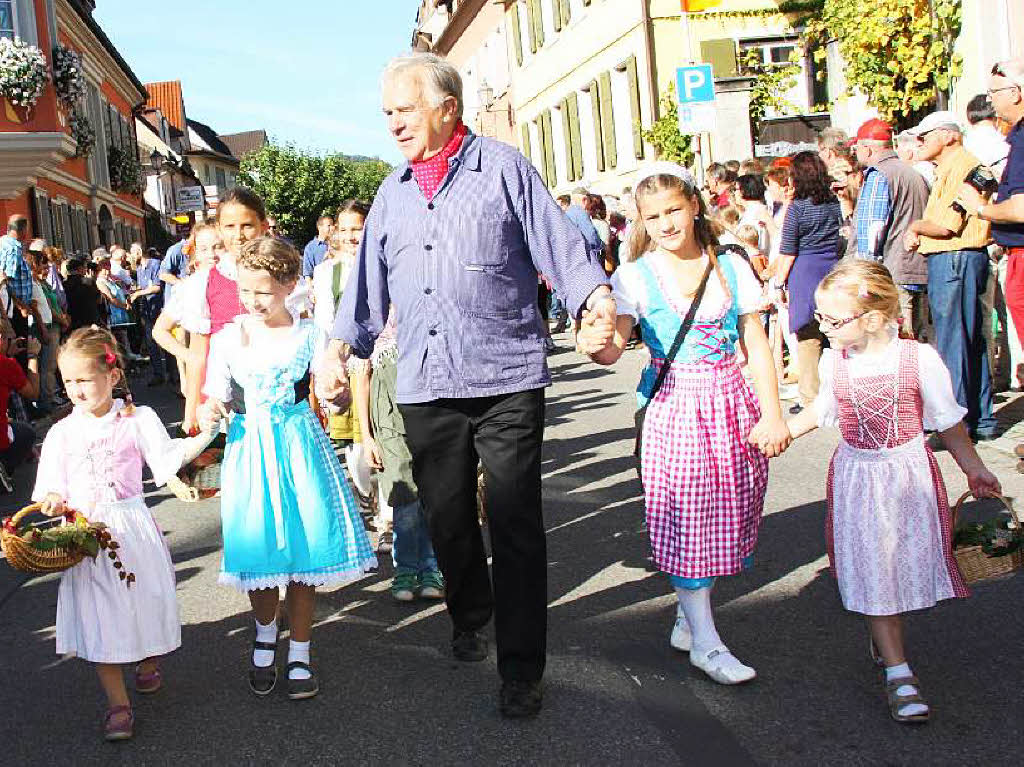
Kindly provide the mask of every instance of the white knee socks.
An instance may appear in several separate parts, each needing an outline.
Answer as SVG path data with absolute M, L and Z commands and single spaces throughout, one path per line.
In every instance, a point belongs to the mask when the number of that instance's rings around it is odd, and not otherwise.
M 709 651 L 723 643 L 716 629 L 710 601 L 711 587 L 697 589 L 676 588 L 679 601 L 679 614 L 685 617 L 692 636 L 692 646 L 695 651 Z

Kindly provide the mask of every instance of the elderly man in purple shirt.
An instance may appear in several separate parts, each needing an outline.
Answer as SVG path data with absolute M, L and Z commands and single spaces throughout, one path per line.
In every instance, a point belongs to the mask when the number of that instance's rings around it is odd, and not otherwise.
M 332 345 L 342 357 L 342 340 L 358 358 L 367 358 L 391 311 L 396 312 L 399 350 L 397 399 L 413 458 L 415 476 L 447 588 L 446 600 L 453 625 L 452 653 L 460 661 L 483 661 L 489 652 L 482 631 L 494 612 L 501 688 L 499 709 L 506 717 L 529 717 L 540 712 L 546 649 L 546 545 L 541 506 L 541 451 L 544 423 L 544 388 L 550 384 L 544 342 L 545 334 L 537 305 L 537 272 L 546 274 L 576 317 L 583 312 L 614 322 L 615 306 L 601 266 L 590 256 L 583 238 L 555 203 L 533 166 L 511 146 L 469 133 L 462 122 L 462 84 L 457 69 L 436 55 L 419 53 L 393 59 L 382 76 L 382 101 L 389 128 L 407 161 L 383 182 L 368 217 L 358 259 L 337 314 Z M 493 561 L 493 592 L 476 511 L 477 461 L 483 462 Z M 328 380 L 339 397 L 343 383 L 334 375 Z

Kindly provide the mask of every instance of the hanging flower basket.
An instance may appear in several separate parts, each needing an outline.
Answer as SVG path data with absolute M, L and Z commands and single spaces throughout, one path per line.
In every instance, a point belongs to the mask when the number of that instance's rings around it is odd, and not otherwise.
M 62 105 L 69 110 L 73 109 L 85 94 L 86 84 L 80 55 L 74 50 L 58 43 L 53 52 L 53 78 L 56 94 Z
M 76 109 L 71 112 L 69 119 L 69 125 L 71 132 L 71 136 L 78 142 L 74 157 L 85 157 L 91 154 L 94 149 L 97 137 L 96 133 L 87 117 Z
M 116 192 L 135 195 L 140 194 L 142 190 L 142 178 L 140 166 L 134 155 L 115 146 L 108 146 L 108 163 L 111 186 Z
M 19 39 L 0 38 L 0 95 L 16 107 L 32 108 L 42 94 L 49 77 L 49 72 L 45 56 L 40 49 Z

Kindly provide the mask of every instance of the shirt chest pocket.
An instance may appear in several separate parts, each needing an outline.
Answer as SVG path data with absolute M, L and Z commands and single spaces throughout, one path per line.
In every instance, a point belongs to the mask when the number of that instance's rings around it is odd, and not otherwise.
M 461 217 L 455 220 L 456 247 L 460 264 L 465 270 L 483 272 L 498 272 L 504 270 L 513 244 L 522 241 L 517 232 L 518 226 L 513 217 L 506 215 L 484 215 L 478 215 Z

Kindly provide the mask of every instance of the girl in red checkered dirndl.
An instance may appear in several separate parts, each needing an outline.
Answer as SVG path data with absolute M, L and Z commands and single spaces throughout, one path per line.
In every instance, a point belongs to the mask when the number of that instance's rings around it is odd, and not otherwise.
M 621 266 L 612 277 L 617 321 L 598 320 L 599 308 L 586 315 L 579 346 L 602 365 L 618 360 L 636 324 L 652 356 L 637 388 L 640 406 L 649 401 L 643 431 L 641 466 L 648 528 L 654 560 L 675 587 L 680 602 L 670 644 L 690 654 L 690 661 L 719 683 L 734 684 L 754 679 L 755 671 L 738 660 L 723 643 L 714 623 L 710 598 L 715 577 L 739 573 L 752 564 L 767 482 L 767 457 L 779 454 L 788 444 L 771 353 L 760 321 L 761 287 L 746 260 L 731 252 L 716 253 L 717 242 L 706 218 L 704 203 L 689 172 L 672 163 L 655 163 L 637 184 L 635 197 L 640 215 L 631 247 L 643 258 Z M 666 360 L 706 274 L 706 288 L 674 360 Z M 737 345 L 742 343 L 757 396 L 746 381 L 737 362 Z M 660 388 L 652 394 L 658 373 L 669 365 Z
M 967 411 L 955 399 L 948 371 L 932 347 L 898 337 L 896 319 L 899 315 L 898 291 L 885 267 L 873 262 L 855 261 L 841 263 L 821 282 L 816 295 L 818 321 L 832 348 L 824 352 L 820 364 L 820 390 L 814 404 L 789 423 L 792 435 L 799 436 L 818 426 L 837 426 L 842 436 L 829 468 L 827 534 L 828 551 L 844 607 L 866 616 L 872 637 L 872 651 L 886 666 L 886 689 L 893 718 L 902 722 L 924 722 L 930 713 L 905 658 L 900 614 L 933 606 L 940 600 L 967 596 L 967 587 L 953 557 L 948 499 L 939 466 L 924 438 L 924 428 L 938 432 L 967 476 L 972 491 L 978 496 L 1000 494 L 999 482 L 981 463 L 962 420 Z

